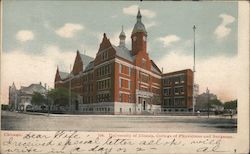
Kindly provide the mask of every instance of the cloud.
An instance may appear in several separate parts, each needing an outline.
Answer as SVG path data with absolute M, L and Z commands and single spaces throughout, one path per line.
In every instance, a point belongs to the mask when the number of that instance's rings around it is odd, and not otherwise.
M 158 24 L 154 21 L 146 23 L 145 24 L 146 29 L 150 29 L 152 27 L 157 25 Z
M 237 97 L 237 90 L 239 79 L 238 81 L 237 73 L 232 73 L 237 71 L 237 65 L 238 63 L 237 56 L 233 57 L 229 57 L 219 56 L 220 57 L 215 57 L 208 59 L 203 59 L 201 60 L 197 59 L 196 64 L 195 82 L 199 84 L 200 88 L 200 93 L 206 92 L 205 91 L 208 86 L 210 91 L 218 96 L 220 100 L 226 101 L 238 98 Z M 186 55 L 180 54 L 183 52 L 175 51 L 171 51 L 170 53 L 164 56 L 156 62 L 158 64 L 159 68 L 164 67 L 164 73 L 169 72 L 186 69 L 193 69 L 193 59 L 192 55 Z
M 56 30 L 56 34 L 64 38 L 70 38 L 74 37 L 75 34 L 79 31 L 84 29 L 85 28 L 81 25 L 79 24 L 68 23 L 64 24 L 64 26 L 59 28 L 59 29 Z
M 45 83 L 51 87 L 55 86 L 54 85 L 54 81 L 57 65 L 58 65 L 61 71 L 69 72 L 70 64 L 74 65 L 73 64 L 76 55 L 76 51 L 63 51 L 57 46 L 53 45 L 49 45 L 44 47 L 42 55 L 31 55 L 24 51 L 20 50 L 16 50 L 8 52 L 2 52 L 2 68 L 1 79 L 2 87 L 1 85 L 2 97 L 2 103 L 8 103 L 8 88 L 14 81 L 18 88 L 21 86 L 28 86 L 32 83 L 39 83 L 40 81 L 44 84 Z
M 162 42 L 164 46 L 164 47 L 168 47 L 172 45 L 172 43 L 179 41 L 180 39 L 178 36 L 174 35 L 166 35 L 166 36 L 158 38 L 158 40 Z
M 16 35 L 16 39 L 22 42 L 24 42 L 29 41 L 34 39 L 34 33 L 32 31 L 28 30 L 21 30 L 19 31 L 18 31 Z
M 223 19 L 222 20 L 221 24 L 217 26 L 214 32 L 214 35 L 215 33 L 217 39 L 221 39 L 224 38 L 230 34 L 231 30 L 231 28 L 227 27 L 236 20 L 235 19 L 233 16 L 225 14 L 220 14 L 219 17 Z
M 129 15 L 136 16 L 138 11 L 138 5 L 131 5 L 131 6 L 123 8 L 123 13 Z M 156 13 L 154 11 L 146 9 L 140 9 L 142 16 L 144 16 L 148 18 L 152 18 L 156 16 Z

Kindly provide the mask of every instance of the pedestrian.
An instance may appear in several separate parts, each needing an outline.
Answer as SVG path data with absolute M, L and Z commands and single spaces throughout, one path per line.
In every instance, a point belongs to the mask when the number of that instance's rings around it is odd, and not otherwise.
M 200 111 L 198 109 L 197 114 L 199 118 L 200 116 Z

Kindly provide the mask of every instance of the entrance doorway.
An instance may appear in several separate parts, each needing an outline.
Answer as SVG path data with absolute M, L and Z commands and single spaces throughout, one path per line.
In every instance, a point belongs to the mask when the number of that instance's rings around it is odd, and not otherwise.
M 78 111 L 79 107 L 79 103 L 76 99 L 75 104 L 75 110 Z
M 144 99 L 143 104 L 143 109 L 145 112 L 146 108 L 146 103 Z

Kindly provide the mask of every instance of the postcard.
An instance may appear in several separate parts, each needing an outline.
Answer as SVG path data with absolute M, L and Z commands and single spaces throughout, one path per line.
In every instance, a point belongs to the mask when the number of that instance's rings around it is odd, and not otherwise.
M 191 153 L 249 153 L 249 2 L 223 1 L 106 1 L 80 1 L 58 0 L 53 1 L 35 0 L 3 0 L 1 4 L 1 107 L 1 153 L 6 154 L 28 153 L 37 154 L 68 154 L 106 154 Z

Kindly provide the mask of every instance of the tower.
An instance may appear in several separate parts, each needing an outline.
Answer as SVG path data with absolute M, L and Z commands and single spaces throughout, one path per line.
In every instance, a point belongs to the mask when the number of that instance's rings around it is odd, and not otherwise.
M 119 46 L 120 47 L 125 47 L 125 42 L 126 36 L 124 31 L 123 30 L 123 25 L 122 27 L 122 31 L 119 36 L 120 41 Z
M 142 16 L 141 15 L 140 10 L 138 10 L 137 19 L 136 25 L 135 23 L 131 36 L 132 42 L 132 54 L 135 55 L 139 52 L 146 52 L 146 46 L 147 36 L 147 32 L 144 25 L 141 20 Z

